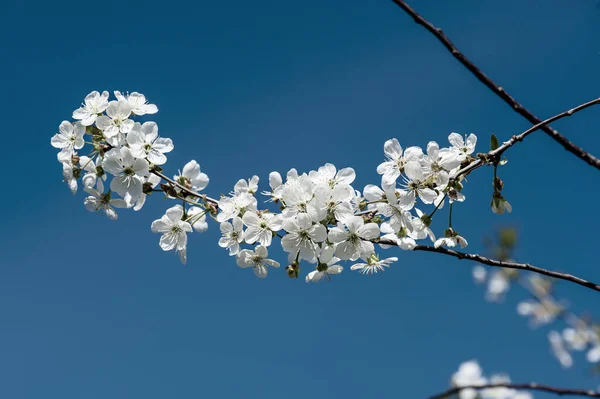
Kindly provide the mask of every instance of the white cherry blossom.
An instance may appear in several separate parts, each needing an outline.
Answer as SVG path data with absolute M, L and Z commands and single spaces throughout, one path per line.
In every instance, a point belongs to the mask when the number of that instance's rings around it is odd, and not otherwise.
M 570 368 L 573 364 L 573 360 L 571 355 L 565 347 L 564 342 L 560 333 L 556 331 L 552 331 L 548 333 L 548 338 L 550 342 L 552 352 L 559 362 L 563 368 Z
M 267 248 L 259 244 L 254 250 L 250 250 L 244 249 L 239 252 L 236 258 L 237 265 L 242 268 L 252 267 L 255 275 L 260 278 L 264 278 L 267 276 L 268 272 L 267 266 L 278 268 L 281 264 L 271 259 L 267 259 L 268 253 Z
M 195 160 L 191 160 L 184 166 L 183 170 L 180 174 L 173 177 L 174 180 L 186 187 L 194 191 L 201 191 L 206 188 L 209 183 L 209 178 L 206 174 L 201 172 L 200 166 Z
M 192 232 L 192 226 L 187 222 L 182 220 L 184 213 L 183 208 L 179 205 L 169 208 L 161 218 L 152 222 L 151 229 L 153 233 L 161 233 L 160 246 L 164 251 L 169 251 L 174 250 L 179 254 L 181 262 L 185 265 L 186 259 L 187 233 Z
M 85 127 L 79 122 L 72 124 L 68 121 L 63 121 L 59 127 L 59 132 L 52 137 L 51 141 L 51 145 L 56 148 L 60 149 L 64 156 L 69 156 L 73 154 L 74 150 L 81 149 L 84 145 L 84 141 L 83 137 L 85 133 Z
M 387 160 L 379 165 L 377 168 L 377 173 L 382 175 L 382 186 L 385 189 L 394 189 L 398 178 L 404 171 L 405 163 L 413 160 L 420 161 L 423 157 L 422 149 L 418 147 L 409 147 L 404 152 L 397 139 L 393 138 L 384 142 L 384 152 Z
M 141 197 L 143 187 L 144 179 L 149 176 L 149 163 L 144 159 L 135 158 L 127 146 L 122 148 L 113 150 L 108 153 L 103 162 L 103 168 L 114 176 L 110 185 L 111 190 L 116 192 L 128 202 L 132 206 Z
M 137 158 L 145 158 L 151 163 L 155 165 L 162 165 L 166 163 L 167 158 L 164 154 L 172 151 L 174 147 L 171 139 L 167 138 L 158 137 L 158 125 L 154 122 L 146 122 L 143 124 L 136 122 L 134 126 L 127 136 L 126 140 L 133 156 Z
M 380 226 L 380 231 L 382 235 L 380 238 L 381 241 L 391 241 L 397 246 L 404 250 L 413 250 L 417 244 L 415 240 L 408 235 L 408 229 L 402 228 L 397 231 L 387 222 L 383 222 Z M 386 249 L 391 246 L 388 244 L 384 244 L 380 243 L 381 248 Z
M 244 240 L 243 222 L 241 218 L 236 216 L 237 217 L 233 217 L 232 222 L 227 221 L 220 223 L 220 230 L 222 235 L 218 243 L 220 247 L 228 249 L 231 256 L 238 254 L 240 250 L 240 245 Z
M 319 167 L 317 171 L 310 171 L 309 176 L 315 185 L 326 185 L 332 188 L 340 184 L 348 186 L 355 180 L 356 175 L 354 169 L 350 168 L 344 168 L 338 171 L 334 165 L 330 163 L 328 163 L 323 166 Z
M 420 162 L 412 160 L 406 163 L 405 170 L 406 177 L 403 185 L 407 191 L 405 202 L 408 203 L 414 203 L 417 196 L 424 204 L 431 204 L 438 196 L 437 192 L 429 187 L 426 182 L 427 176 L 420 163 Z
M 283 229 L 288 233 L 282 238 L 281 243 L 284 251 L 288 252 L 293 259 L 299 254 L 300 259 L 310 260 L 314 259 L 316 254 L 315 249 L 315 243 L 324 242 L 327 238 L 327 232 L 325 227 L 320 223 L 313 224 L 309 214 L 299 213 L 295 218 L 286 218 L 283 222 Z
M 142 116 L 148 114 L 154 114 L 158 112 L 158 109 L 156 105 L 148 103 L 145 96 L 137 92 L 133 92 L 124 96 L 120 91 L 113 92 L 119 101 L 127 102 L 132 111 L 135 115 Z
M 108 178 L 101 165 L 96 165 L 93 159 L 86 156 L 81 156 L 79 163 L 81 169 L 87 173 L 82 177 L 83 186 L 89 188 L 96 188 L 100 192 L 104 192 L 104 186 L 103 182 Z
M 339 274 L 343 271 L 343 267 L 337 264 L 341 260 L 334 256 L 335 248 L 331 246 L 327 246 L 319 253 L 318 260 L 317 269 L 308 273 L 305 279 L 307 283 L 311 282 L 315 283 L 320 282 L 324 278 L 330 279 L 331 275 Z
M 68 186 L 72 193 L 72 194 L 76 194 L 78 188 L 78 184 L 74 172 L 74 167 L 71 161 L 70 160 L 62 162 L 63 172 L 63 180 Z
M 241 193 L 230 197 L 222 197 L 218 202 L 218 206 L 220 211 L 217 217 L 217 222 L 224 222 L 236 216 L 242 216 L 247 211 L 257 211 L 257 201 L 250 193 Z
M 373 274 L 379 271 L 383 271 L 393 263 L 398 261 L 398 257 L 392 257 L 380 260 L 378 256 L 374 253 L 373 253 L 367 257 L 367 263 L 358 263 L 351 266 L 350 270 L 357 270 L 363 274 Z
M 249 193 L 253 195 L 257 193 L 258 189 L 259 177 L 255 175 L 247 181 L 243 179 L 239 180 L 234 187 L 234 192 L 231 194 L 233 195 L 241 193 Z
M 376 223 L 365 223 L 362 217 L 356 216 L 352 216 L 347 218 L 343 221 L 343 225 L 339 225 L 331 229 L 328 234 L 328 239 L 333 243 L 337 244 L 335 254 L 339 258 L 345 260 L 355 260 L 360 256 L 365 257 L 369 256 L 374 250 L 373 242 L 368 241 L 379 237 L 380 232 L 379 227 Z
M 99 116 L 96 121 L 96 126 L 103 131 L 105 137 L 112 138 L 116 136 L 120 133 L 125 134 L 130 132 L 134 125 L 134 121 L 128 118 L 131 114 L 131 108 L 127 102 L 123 101 L 110 101 L 106 110 L 106 115 Z
M 484 385 L 487 383 L 487 379 L 483 375 L 481 368 L 476 360 L 471 360 L 460 364 L 458 371 L 453 374 L 451 379 L 452 385 L 456 387 L 477 386 Z M 477 399 L 477 390 L 471 388 L 459 390 L 458 399 Z
M 87 95 L 84 100 L 84 105 L 73 112 L 72 117 L 81 121 L 82 126 L 91 126 L 96 122 L 98 115 L 104 112 L 108 106 L 109 91 L 103 91 L 101 95 L 98 91 L 93 91 Z
M 274 215 L 276 214 L 262 212 L 260 215 L 252 211 L 248 211 L 243 214 L 242 220 L 247 227 L 244 235 L 244 239 L 249 245 L 257 242 L 266 247 L 270 246 L 271 244 L 274 233 L 282 229 L 283 218 L 280 214 Z
M 111 219 L 116 220 L 118 217 L 113 207 L 120 208 L 126 208 L 127 204 L 124 200 L 116 198 L 112 198 L 110 192 L 106 193 L 102 193 L 92 188 L 89 187 L 84 190 L 91 195 L 84 200 L 84 204 L 87 210 L 91 212 L 101 212 Z
M 455 133 L 451 133 L 448 138 L 450 143 L 453 146 L 449 149 L 455 152 L 459 160 L 461 161 L 465 160 L 467 156 L 472 154 L 474 152 L 477 141 L 477 137 L 475 134 L 471 134 L 467 137 L 465 134 L 464 139 L 461 134 Z
M 457 233 L 451 228 L 450 228 L 445 231 L 445 236 L 435 241 L 434 245 L 435 249 L 443 246 L 451 248 L 458 246 L 465 248 L 468 244 L 465 238 L 461 236 Z

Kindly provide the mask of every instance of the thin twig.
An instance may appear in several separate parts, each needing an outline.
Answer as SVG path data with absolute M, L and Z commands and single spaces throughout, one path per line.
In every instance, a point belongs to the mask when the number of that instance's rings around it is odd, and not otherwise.
M 438 253 L 454 257 L 460 260 L 464 259 L 469 260 L 490 266 L 521 270 L 527 271 L 540 274 L 562 280 L 569 281 L 600 292 L 600 285 L 573 275 L 545 269 L 526 263 L 520 263 L 496 260 L 477 254 L 466 253 L 440 247 L 436 248 L 433 246 L 418 245 L 412 250 Z M 397 246 L 396 242 L 386 239 L 380 239 L 373 243 L 393 246 Z
M 216 205 L 218 205 L 218 201 L 214 199 L 203 194 L 198 193 L 184 186 L 172 179 L 160 172 L 154 170 L 154 171 L 151 172 L 158 176 L 170 183 L 176 186 L 190 195 L 192 195 L 203 199 L 208 202 L 210 202 Z
M 545 269 L 526 263 L 520 263 L 496 260 L 477 254 L 465 253 L 440 247 L 436 248 L 432 246 L 417 245 L 414 250 L 419 251 L 434 252 L 451 256 L 458 258 L 460 260 L 465 259 L 481 263 L 486 265 L 511 269 L 523 270 L 536 273 L 563 280 L 572 282 L 597 291 L 600 291 L 600 285 L 573 275 Z M 396 245 L 392 242 L 383 242 L 379 242 L 390 245 Z
M 429 399 L 441 399 L 450 397 L 457 394 L 461 391 L 467 389 L 471 389 L 480 390 L 492 388 L 504 388 L 520 390 L 524 390 L 541 391 L 555 394 L 559 396 L 578 396 L 600 398 L 600 392 L 591 390 L 577 389 L 568 389 L 560 388 L 534 383 L 510 384 L 511 383 L 500 383 L 498 384 L 492 384 L 473 386 L 456 387 L 439 394 L 430 397 Z
M 535 131 L 541 129 L 548 124 L 560 119 L 570 116 L 578 112 L 594 105 L 600 104 L 600 98 L 595 99 L 549 118 L 535 125 L 518 135 L 513 136 L 496 149 L 487 153 L 486 157 L 496 163 L 500 160 L 501 155 L 509 148 L 518 142 L 523 141 L 524 138 Z M 454 176 L 454 179 L 469 173 L 473 170 L 483 165 L 484 161 L 481 157 L 458 171 Z
M 391 0 L 409 15 L 413 18 L 416 23 L 422 26 L 431 33 L 451 52 L 453 56 L 475 76 L 479 80 L 493 92 L 501 98 L 517 112 L 533 124 L 538 124 L 542 121 L 538 118 L 492 80 L 461 52 L 443 32 L 442 29 L 436 27 L 431 23 L 425 19 L 413 9 L 404 0 Z M 600 170 L 600 160 L 580 147 L 571 142 L 556 130 L 549 126 L 543 125 L 541 129 L 566 149 L 590 165 Z

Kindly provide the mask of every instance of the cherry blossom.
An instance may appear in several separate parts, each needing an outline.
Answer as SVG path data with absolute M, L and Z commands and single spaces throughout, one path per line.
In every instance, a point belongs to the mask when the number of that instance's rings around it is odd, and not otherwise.
M 172 151 L 174 147 L 171 139 L 167 138 L 158 137 L 158 128 L 156 122 L 146 122 L 143 124 L 136 122 L 131 131 L 127 136 L 127 141 L 132 155 L 138 158 L 145 158 L 151 163 L 155 165 L 162 165 L 167 162 L 167 158 L 164 154 Z
M 163 251 L 168 251 L 175 250 L 179 255 L 182 263 L 186 264 L 186 259 L 187 233 L 192 232 L 192 226 L 186 221 L 182 220 L 184 213 L 184 209 L 179 205 L 169 208 L 161 218 L 152 222 L 151 229 L 153 233 L 161 233 L 160 246 Z
M 337 244 L 336 248 L 335 255 L 341 259 L 348 260 L 355 260 L 360 256 L 366 257 L 373 253 L 374 248 L 373 243 L 369 241 L 379 237 L 380 232 L 379 227 L 376 223 L 365 223 L 362 217 L 352 216 L 347 218 L 339 225 L 333 228 L 329 231 L 328 238 L 331 242 Z
M 63 121 L 59 127 L 59 132 L 51 138 L 51 145 L 56 148 L 61 149 L 61 153 L 68 157 L 73 154 L 74 150 L 83 148 L 84 144 L 84 140 L 83 137 L 85 133 L 85 127 L 79 122 L 72 124 L 68 121 Z
M 267 258 L 268 254 L 267 248 L 259 244 L 254 250 L 243 249 L 237 256 L 236 260 L 238 267 L 245 268 L 252 267 L 255 275 L 258 277 L 263 278 L 267 277 L 268 271 L 267 266 L 278 268 L 280 266 L 278 262 Z
M 124 134 L 130 132 L 134 126 L 134 120 L 128 119 L 131 114 L 131 108 L 127 102 L 123 101 L 110 101 L 106 110 L 106 115 L 99 116 L 96 121 L 96 126 L 101 130 L 108 139 L 116 136 L 120 133 Z
M 379 271 L 384 271 L 385 267 L 389 267 L 393 263 L 398 261 L 398 257 L 392 257 L 380 260 L 378 256 L 374 252 L 367 257 L 367 263 L 360 263 L 352 265 L 350 269 L 353 270 L 357 270 L 363 274 L 373 274 Z
M 116 220 L 118 217 L 113 207 L 120 208 L 126 208 L 127 204 L 124 200 L 116 198 L 111 198 L 111 193 L 102 193 L 92 188 L 89 187 L 84 190 L 91 195 L 84 200 L 85 208 L 91 212 L 96 212 L 101 211 L 108 217 L 111 219 Z
M 93 91 L 85 97 L 83 106 L 73 112 L 72 117 L 81 121 L 82 126 L 91 126 L 96 122 L 98 115 L 102 114 L 107 109 L 108 105 L 109 91 L 103 91 L 101 95 L 98 91 Z
M 206 188 L 209 183 L 209 179 L 207 175 L 201 172 L 200 165 L 194 160 L 187 163 L 184 167 L 182 172 L 178 175 L 174 176 L 174 180 L 178 182 L 184 186 L 194 191 L 201 191 Z
M 335 247 L 331 246 L 326 246 L 320 253 L 318 257 L 318 263 L 316 269 L 308 273 L 305 279 L 307 283 L 311 282 L 316 283 L 321 281 L 325 278 L 329 280 L 331 275 L 339 274 L 343 271 L 343 267 L 337 264 L 341 260 L 334 256 Z
M 158 109 L 156 105 L 148 103 L 145 96 L 137 92 L 133 92 L 124 96 L 119 90 L 114 92 L 116 98 L 120 101 L 127 103 L 134 114 L 140 116 L 148 114 L 154 114 L 158 112 Z
M 149 176 L 149 163 L 144 159 L 135 158 L 127 147 L 123 147 L 119 150 L 115 149 L 108 153 L 103 163 L 103 168 L 114 176 L 110 184 L 111 189 L 123 197 L 131 205 L 141 197 L 143 187 L 144 179 Z
M 219 241 L 219 246 L 225 248 L 229 250 L 229 254 L 233 256 L 239 253 L 240 249 L 240 245 L 244 240 L 243 222 L 241 218 L 236 216 L 237 217 L 233 217 L 232 222 L 227 221 L 220 223 L 220 230 L 223 236 Z

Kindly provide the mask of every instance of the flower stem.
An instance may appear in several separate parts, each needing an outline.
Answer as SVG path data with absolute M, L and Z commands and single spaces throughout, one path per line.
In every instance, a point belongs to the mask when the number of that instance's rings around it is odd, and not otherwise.
M 439 208 L 441 205 L 445 200 L 448 194 L 446 192 L 444 196 L 442 199 L 438 204 L 433 211 L 429 216 L 431 218 Z

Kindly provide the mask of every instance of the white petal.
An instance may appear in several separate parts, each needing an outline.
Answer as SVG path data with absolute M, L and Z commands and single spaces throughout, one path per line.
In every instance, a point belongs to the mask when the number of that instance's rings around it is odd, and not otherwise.
M 399 159 L 402 155 L 402 148 L 399 143 L 397 139 L 393 138 L 394 139 L 387 140 L 384 144 L 384 151 L 385 155 L 394 160 Z

